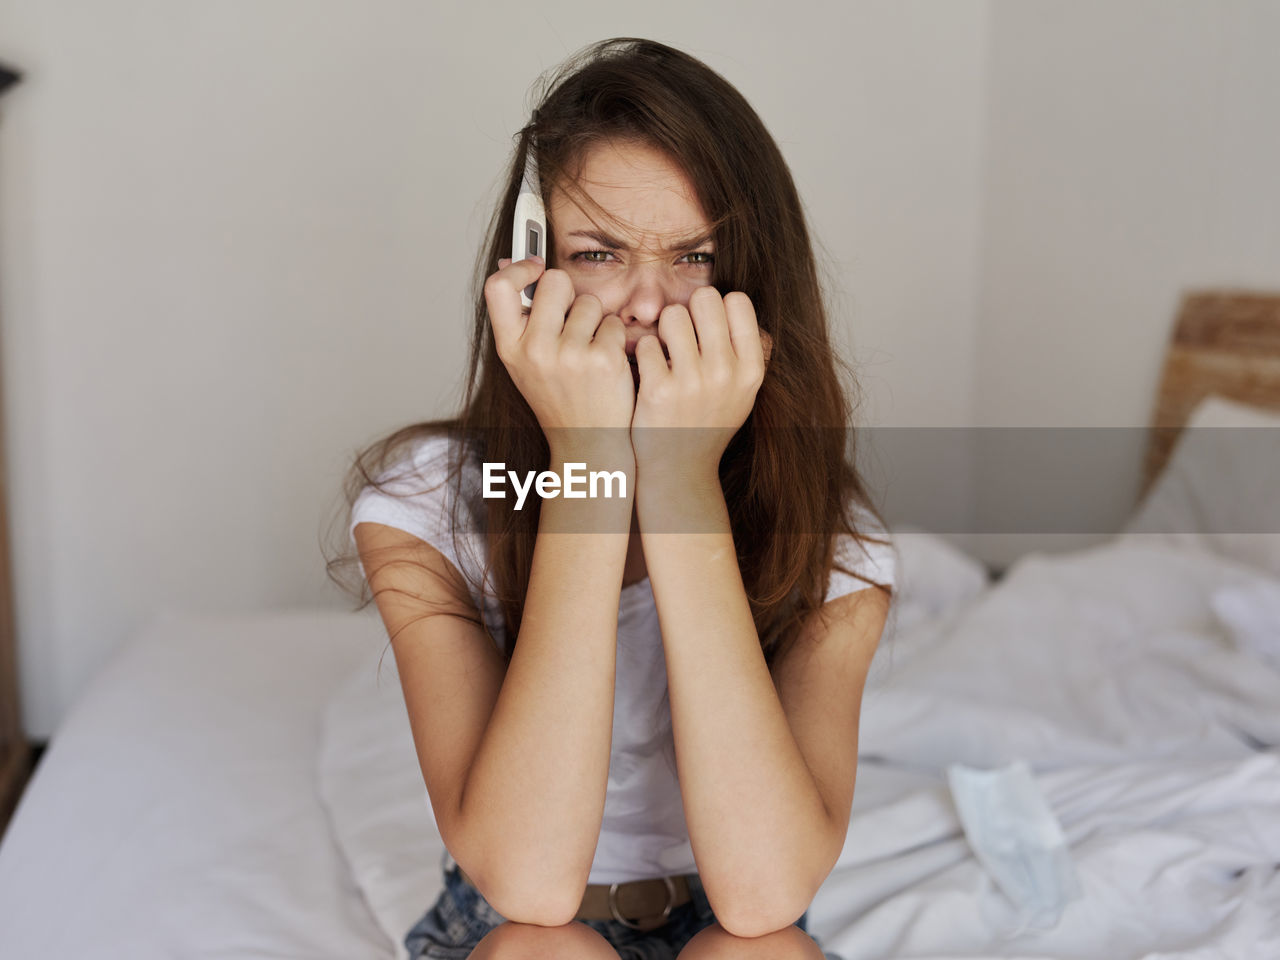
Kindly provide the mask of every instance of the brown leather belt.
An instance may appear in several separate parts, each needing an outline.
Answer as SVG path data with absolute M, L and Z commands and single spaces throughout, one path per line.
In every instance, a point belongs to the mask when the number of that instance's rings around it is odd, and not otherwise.
M 663 925 L 674 908 L 690 901 L 692 897 L 687 877 L 680 875 L 622 883 L 587 885 L 576 919 L 614 921 L 635 930 L 651 930 Z M 461 877 L 474 887 L 474 883 L 459 866 Z

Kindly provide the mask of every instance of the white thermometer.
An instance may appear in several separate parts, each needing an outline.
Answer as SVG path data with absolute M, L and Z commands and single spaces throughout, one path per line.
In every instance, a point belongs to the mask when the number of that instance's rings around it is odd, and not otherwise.
M 546 262 L 546 217 L 533 145 L 531 142 L 527 152 L 527 159 L 523 178 L 516 204 L 513 224 L 512 257 L 513 262 L 525 259 L 530 255 L 538 255 Z M 536 281 L 521 291 L 522 306 L 527 309 L 532 307 L 532 299 L 536 286 Z

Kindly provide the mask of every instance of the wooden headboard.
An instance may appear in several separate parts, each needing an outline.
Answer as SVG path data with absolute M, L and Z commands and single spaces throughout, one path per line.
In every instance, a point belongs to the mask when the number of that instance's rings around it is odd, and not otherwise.
M 1185 294 L 1166 354 L 1151 424 L 1147 445 L 1140 498 L 1144 496 L 1166 463 L 1180 433 L 1196 404 L 1210 393 L 1258 407 L 1280 410 L 1280 294 L 1237 291 L 1204 291 Z

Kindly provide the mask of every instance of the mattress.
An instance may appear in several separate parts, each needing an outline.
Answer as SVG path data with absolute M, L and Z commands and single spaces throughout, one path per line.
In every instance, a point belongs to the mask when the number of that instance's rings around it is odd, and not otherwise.
M 19 805 L 0 850 L 0 956 L 7 958 L 77 957 L 83 960 L 166 958 L 392 958 L 393 945 L 374 920 L 336 844 L 315 784 L 321 711 L 333 686 L 357 662 L 375 655 L 385 641 L 377 616 L 302 610 L 214 618 L 168 613 L 159 616 L 104 669 L 58 731 Z

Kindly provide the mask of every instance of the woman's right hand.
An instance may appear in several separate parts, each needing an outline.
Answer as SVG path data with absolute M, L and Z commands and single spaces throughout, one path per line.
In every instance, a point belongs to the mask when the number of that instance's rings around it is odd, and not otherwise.
M 625 349 L 626 333 L 620 316 L 603 317 L 602 303 L 593 294 L 575 295 L 571 279 L 564 270 L 548 269 L 538 256 L 519 261 L 499 260 L 499 270 L 488 277 L 483 287 L 498 355 L 554 447 L 559 439 L 578 447 L 627 439 L 635 404 L 635 387 Z M 522 309 L 520 291 L 537 280 L 531 311 L 526 315 Z M 592 430 L 581 428 L 604 428 L 597 437 Z

